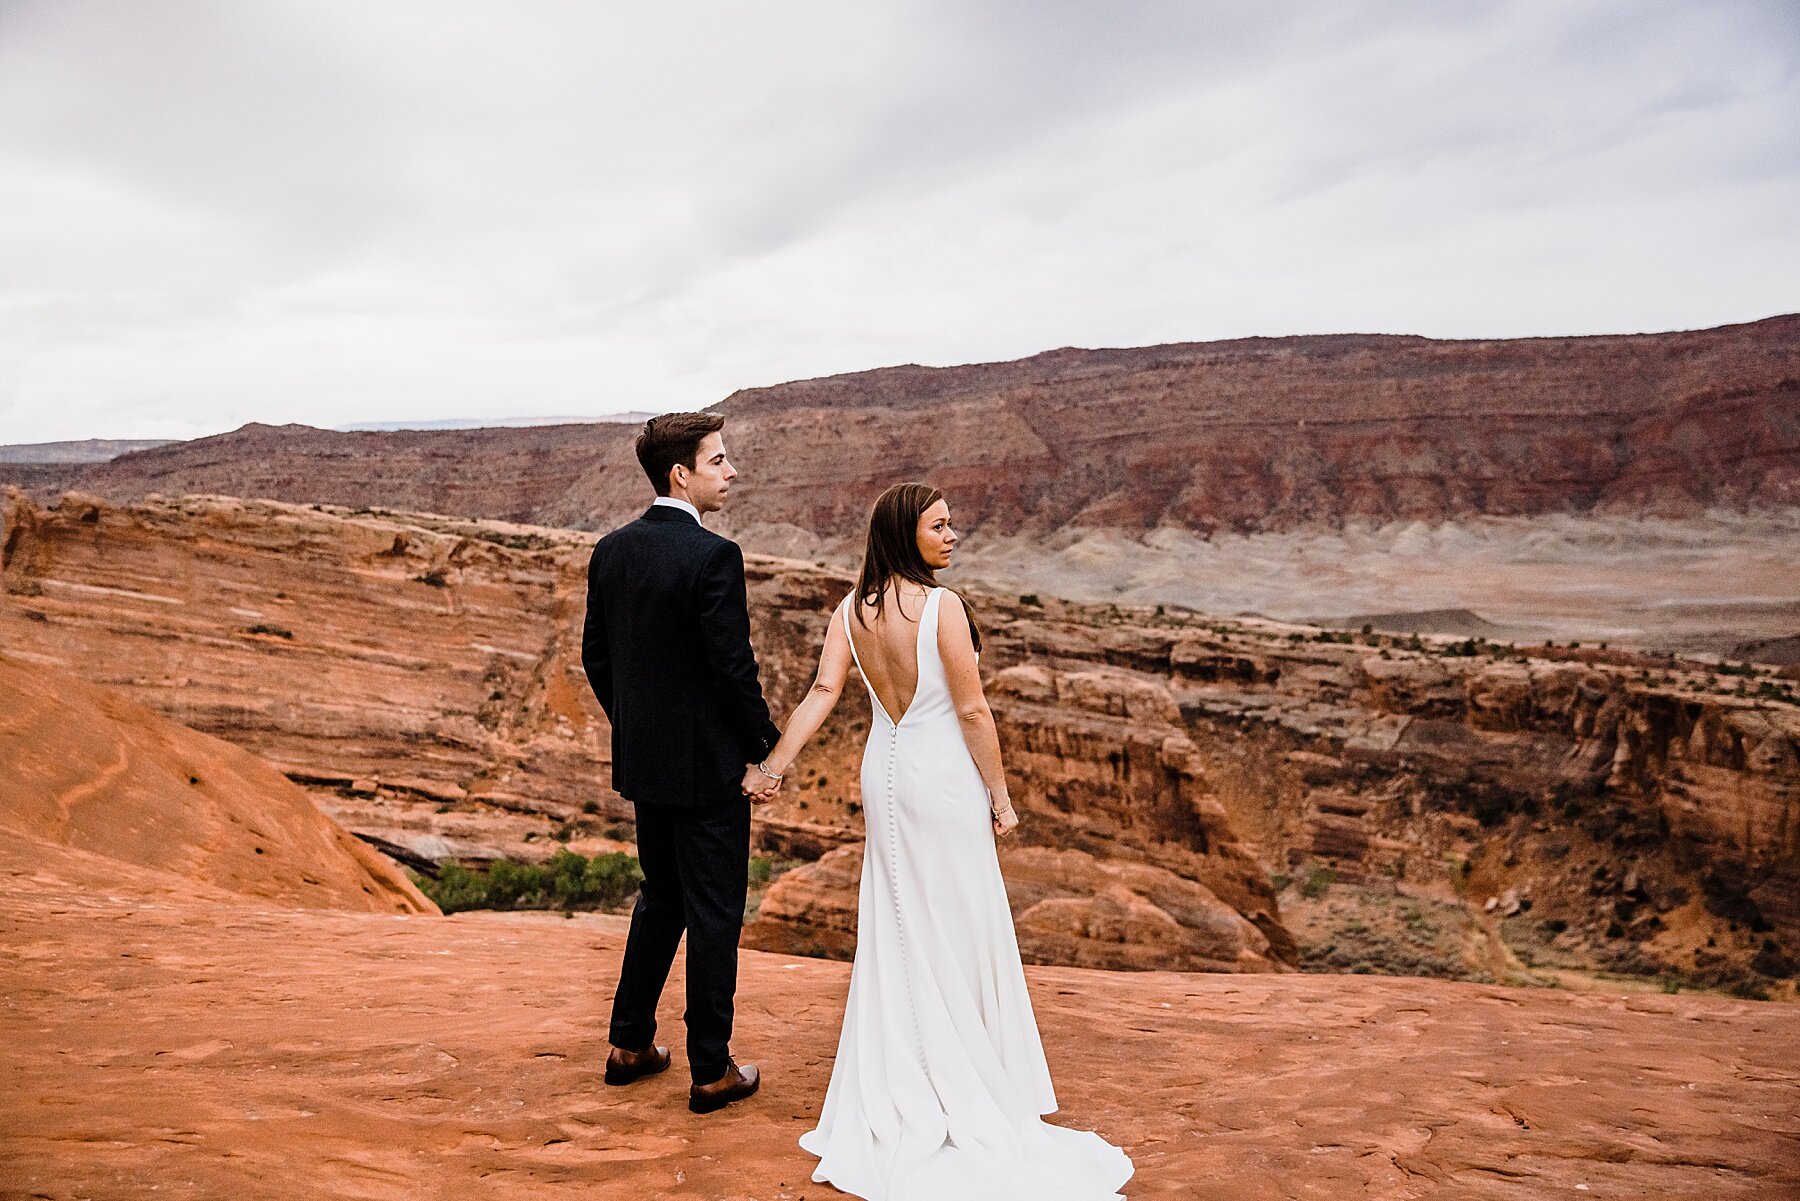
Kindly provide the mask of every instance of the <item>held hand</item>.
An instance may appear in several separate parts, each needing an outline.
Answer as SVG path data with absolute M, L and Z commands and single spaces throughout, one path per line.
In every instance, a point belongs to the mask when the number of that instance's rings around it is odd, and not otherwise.
M 765 804 L 774 799 L 779 790 L 780 781 L 778 777 L 771 776 L 755 765 L 750 765 L 746 769 L 741 786 L 743 793 L 749 797 L 752 803 L 758 805 Z

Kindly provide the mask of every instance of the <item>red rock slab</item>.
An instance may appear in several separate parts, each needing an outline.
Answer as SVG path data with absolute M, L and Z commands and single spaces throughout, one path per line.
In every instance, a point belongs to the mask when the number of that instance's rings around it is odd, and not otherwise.
M 284 904 L 384 912 L 437 911 L 400 869 L 320 813 L 302 790 L 267 764 L 239 747 L 175 723 L 119 695 L 51 668 L 0 654 L 0 838 L 44 839 Z
M 675 1071 L 619 1090 L 598 1083 L 606 1014 L 622 939 L 621 919 L 526 915 L 392 916 L 272 907 L 65 847 L 12 839 L 0 854 L 0 1196 L 308 1198 L 828 1198 L 794 1140 L 815 1120 L 835 1048 L 849 965 L 746 952 L 739 996 L 739 1053 L 765 1068 L 760 1097 L 708 1118 L 687 1113 L 680 1049 L 680 974 L 662 1016 L 678 1051 Z M 1800 1196 L 1800 1013 L 1791 1007 L 1696 996 L 1569 994 L 1405 978 L 1129 973 L 1031 967 L 1031 988 L 1067 1124 L 1094 1128 L 1125 1147 L 1138 1166 L 1131 1198 L 1528 1198 L 1547 1197 L 1770 1198 Z

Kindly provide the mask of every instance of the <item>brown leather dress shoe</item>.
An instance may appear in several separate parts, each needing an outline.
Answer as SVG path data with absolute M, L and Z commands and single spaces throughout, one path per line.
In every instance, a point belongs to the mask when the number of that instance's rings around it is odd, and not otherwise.
M 689 1109 L 696 1113 L 710 1113 L 734 1102 L 749 1097 L 757 1091 L 760 1083 L 759 1072 L 755 1065 L 740 1065 L 728 1060 L 728 1069 L 718 1081 L 703 1085 L 695 1084 L 690 1089 Z
M 611 1048 L 606 1062 L 604 1076 L 605 1083 L 609 1085 L 626 1085 L 646 1076 L 662 1072 L 670 1066 L 671 1058 L 668 1047 L 654 1045 L 649 1048 L 639 1051 L 629 1051 L 616 1047 Z

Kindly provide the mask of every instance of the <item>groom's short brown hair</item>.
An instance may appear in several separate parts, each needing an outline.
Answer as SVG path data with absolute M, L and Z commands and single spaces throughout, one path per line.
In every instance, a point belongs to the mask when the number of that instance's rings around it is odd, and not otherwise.
M 698 444 L 709 434 L 720 430 L 725 422 L 723 416 L 709 412 L 668 413 L 648 420 L 636 440 L 635 449 L 639 461 L 659 496 L 669 495 L 671 469 L 679 463 L 692 470 L 695 466 Z

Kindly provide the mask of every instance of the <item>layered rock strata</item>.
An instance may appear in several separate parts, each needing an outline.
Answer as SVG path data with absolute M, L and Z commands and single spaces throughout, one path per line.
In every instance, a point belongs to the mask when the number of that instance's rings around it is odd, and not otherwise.
M 562 844 L 584 851 L 627 844 L 631 807 L 606 787 L 608 730 L 579 670 L 578 647 L 588 535 L 391 513 L 371 514 L 211 497 L 118 508 L 75 494 L 45 511 L 15 493 L 7 514 L 0 630 L 20 654 L 86 674 L 269 758 L 352 828 L 430 858 L 544 858 Z M 999 687 L 995 696 L 1026 811 L 1039 811 L 1027 840 L 1080 857 L 1087 866 L 1014 898 L 1043 961 L 1268 969 L 1294 956 L 1265 873 L 1195 777 L 1173 703 L 1158 686 L 1088 672 L 1068 684 L 1065 702 L 1026 701 Z M 784 797 L 758 814 L 757 844 L 766 855 L 806 861 L 861 839 L 856 767 L 868 711 L 860 697 L 841 705 Z M 828 614 L 849 585 L 844 577 L 794 562 L 752 558 L 749 573 L 756 641 L 775 708 L 785 714 L 810 682 Z M 819 941 L 824 928 L 777 932 L 806 868 L 781 882 L 764 911 L 769 940 Z
M 1795 506 L 1800 492 L 1800 315 L 1708 330 L 1624 336 L 1445 341 L 1403 336 L 1347 335 L 1252 339 L 1107 350 L 1060 349 L 1017 361 L 944 368 L 895 367 L 735 392 L 716 407 L 731 419 L 731 445 L 754 470 L 726 522 L 753 546 L 772 551 L 859 535 L 870 500 L 896 478 L 928 478 L 956 495 L 964 527 L 1041 535 L 1066 530 L 1285 530 L 1303 526 L 1565 512 L 1698 513 L 1711 506 Z M 642 479 L 630 452 L 631 426 L 591 425 L 484 430 L 353 432 L 253 425 L 231 434 L 127 455 L 85 470 L 74 485 L 124 501 L 159 493 L 212 492 L 608 528 L 641 507 Z
M 1039 958 L 1120 966 L 1305 963 L 1316 968 L 1551 980 L 1600 969 L 1761 992 L 1790 990 L 1800 943 L 1797 689 L 1775 674 L 1628 652 L 1400 637 L 1026 598 L 974 597 L 991 697 L 1024 823 L 1007 855 L 1021 937 Z M 587 534 L 452 520 L 195 497 L 119 509 L 75 496 L 46 511 L 14 496 L 6 522 L 0 635 L 16 653 L 67 667 L 275 760 L 355 827 L 441 858 L 624 845 L 629 809 L 604 789 L 606 729 L 575 663 Z M 853 694 L 792 773 L 784 796 L 758 815 L 757 845 L 787 870 L 765 896 L 755 942 L 843 954 L 861 819 L 856 777 L 867 702 Z M 810 681 L 828 613 L 849 586 L 845 576 L 794 561 L 750 558 L 754 634 L 776 710 L 787 713 Z

